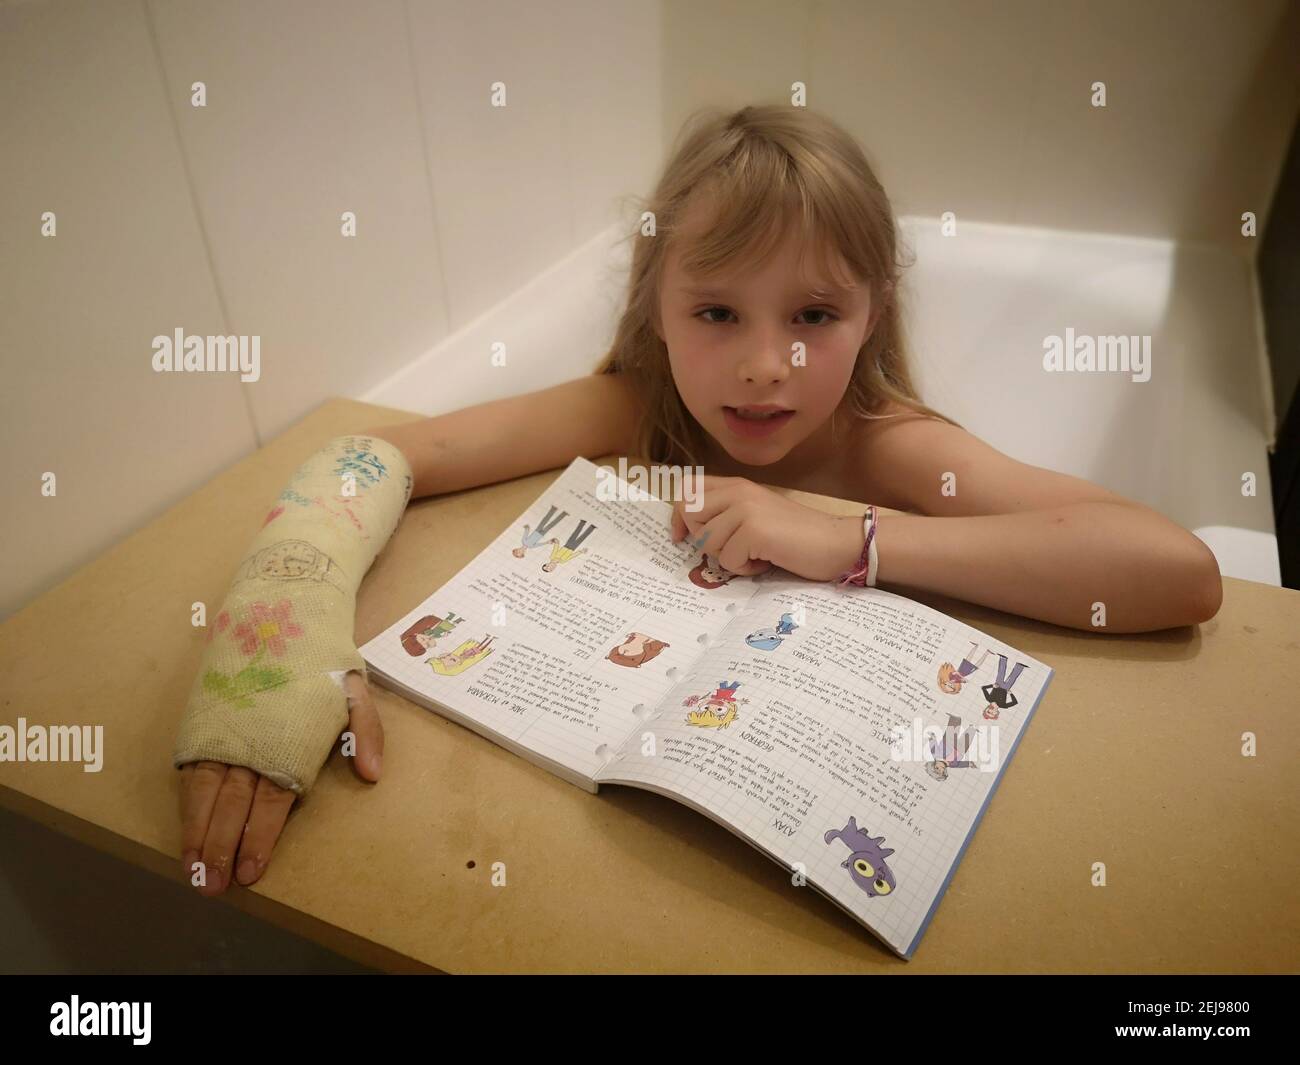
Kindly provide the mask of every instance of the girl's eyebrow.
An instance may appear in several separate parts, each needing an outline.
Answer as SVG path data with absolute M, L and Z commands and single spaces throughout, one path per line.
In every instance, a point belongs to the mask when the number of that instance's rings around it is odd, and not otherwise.
M 816 298 L 843 298 L 851 295 L 851 291 L 837 285 L 823 285 L 814 289 L 806 290 L 796 290 L 791 294 Z M 707 298 L 729 298 L 732 294 L 730 289 L 718 288 L 682 287 L 681 291 L 688 295 Z

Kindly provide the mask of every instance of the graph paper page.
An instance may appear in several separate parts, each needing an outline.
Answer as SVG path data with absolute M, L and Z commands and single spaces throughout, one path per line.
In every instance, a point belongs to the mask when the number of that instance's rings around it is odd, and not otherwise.
M 638 783 L 684 799 L 790 867 L 802 862 L 807 880 L 861 920 L 900 954 L 910 956 L 1052 672 L 1050 667 L 920 603 L 877 589 L 841 589 L 774 570 L 760 578 L 753 599 L 709 647 L 705 658 L 663 699 L 663 709 L 641 730 L 653 738 L 654 753 L 632 742 L 597 776 L 600 782 Z
M 580 457 L 523 514 L 447 584 L 359 650 L 382 684 L 388 677 L 423 699 L 457 711 L 495 734 L 589 779 L 654 711 L 664 695 L 754 594 L 755 579 L 729 574 L 715 582 L 694 547 L 671 541 L 671 504 L 655 498 L 609 498 L 611 484 L 627 484 Z

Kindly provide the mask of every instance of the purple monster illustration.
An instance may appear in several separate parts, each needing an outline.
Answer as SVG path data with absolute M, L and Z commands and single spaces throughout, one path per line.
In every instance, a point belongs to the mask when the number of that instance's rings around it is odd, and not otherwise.
M 894 875 L 885 862 L 886 858 L 894 853 L 893 849 L 881 847 L 885 840 L 883 835 L 874 839 L 857 826 L 855 818 L 851 816 L 844 828 L 825 832 L 824 841 L 828 845 L 837 837 L 848 846 L 852 853 L 840 864 L 849 869 L 853 881 L 871 897 L 887 895 L 893 891 L 896 885 Z

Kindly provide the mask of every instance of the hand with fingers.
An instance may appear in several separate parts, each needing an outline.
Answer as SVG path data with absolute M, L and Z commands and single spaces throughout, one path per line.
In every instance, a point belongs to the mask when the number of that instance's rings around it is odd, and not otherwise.
M 186 878 L 205 895 L 218 895 L 233 883 L 250 885 L 262 877 L 296 799 L 308 794 L 342 732 L 356 772 L 365 781 L 379 780 L 384 734 L 367 683 L 367 666 L 354 641 L 357 590 L 365 573 L 396 528 L 413 488 L 408 459 L 393 443 L 365 434 L 333 439 L 300 467 L 269 513 L 243 560 L 210 628 L 178 732 L 171 763 L 180 770 L 181 852 Z
M 204 760 L 182 766 L 180 790 L 184 876 L 205 896 L 220 895 L 233 880 L 244 887 L 255 883 L 265 871 L 297 795 L 246 767 Z M 358 672 L 349 672 L 344 679 L 349 712 L 348 731 L 355 738 L 354 771 L 362 780 L 377 784 L 381 773 L 384 743 L 382 724 L 366 682 Z
M 706 475 L 701 478 L 700 510 L 688 510 L 684 500 L 675 501 L 671 518 L 671 539 L 675 542 L 685 539 L 711 556 L 727 571 L 746 576 L 758 575 L 774 565 L 809 580 L 831 580 L 855 562 L 863 547 L 862 518 L 837 516 L 804 505 L 745 478 Z

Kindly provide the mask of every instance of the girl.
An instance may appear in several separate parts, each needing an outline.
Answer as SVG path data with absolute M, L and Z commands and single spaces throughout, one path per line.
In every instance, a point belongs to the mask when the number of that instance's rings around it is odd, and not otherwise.
M 911 381 L 900 324 L 896 238 L 890 202 L 858 145 L 831 121 L 803 108 L 758 105 L 730 114 L 705 113 L 688 125 L 648 202 L 635 245 L 626 305 L 611 349 L 592 375 L 540 391 L 371 432 L 350 446 L 384 452 L 389 464 L 408 465 L 415 498 L 442 494 L 565 466 L 575 457 L 625 453 L 655 462 L 704 465 L 702 510 L 674 509 L 672 538 L 707 539 L 713 566 L 747 576 L 775 564 L 811 580 L 827 581 L 871 561 L 867 582 L 933 592 L 1091 633 L 1103 613 L 1107 632 L 1139 632 L 1204 622 L 1218 611 L 1222 585 L 1214 556 L 1200 540 L 1151 509 L 1082 480 L 1026 464 L 1001 454 L 921 402 Z M 187 877 L 204 861 L 207 895 L 260 877 L 294 799 L 307 785 L 232 759 L 179 753 Z M 356 740 L 355 769 L 364 779 L 378 780 L 383 741 L 378 715 L 359 671 L 343 675 L 337 697 Z M 759 482 L 856 500 L 897 510 L 873 522 L 874 552 L 864 551 L 868 521 L 825 514 L 779 495 Z M 291 686 L 259 695 L 293 713 Z

